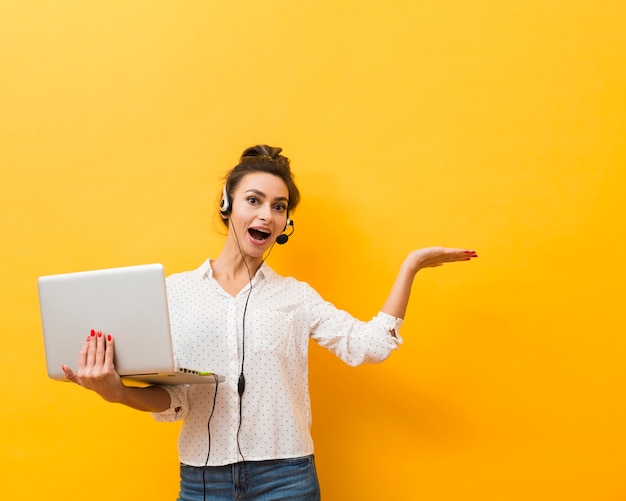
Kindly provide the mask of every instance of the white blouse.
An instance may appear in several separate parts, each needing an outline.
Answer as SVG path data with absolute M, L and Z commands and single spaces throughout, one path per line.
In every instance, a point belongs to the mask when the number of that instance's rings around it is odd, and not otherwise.
M 180 366 L 218 373 L 226 378 L 218 386 L 214 413 L 209 423 L 215 392 L 215 385 L 164 386 L 172 398 L 169 410 L 152 414 L 158 422 L 184 419 L 179 436 L 179 462 L 192 466 L 223 465 L 245 460 L 263 460 L 299 457 L 314 453 L 310 432 L 311 418 L 308 377 L 308 346 L 310 337 L 352 366 L 383 361 L 403 342 L 398 332 L 403 320 L 381 313 L 368 322 L 360 321 L 326 301 L 307 283 L 277 275 L 267 264 L 263 264 L 252 281 L 252 291 L 249 284 L 234 297 L 225 292 L 213 276 L 210 259 L 196 270 L 172 275 L 167 278 L 167 289 L 176 358 Z M 244 370 L 246 385 L 242 400 L 241 429 L 237 385 L 241 369 L 245 329 L 245 355 Z

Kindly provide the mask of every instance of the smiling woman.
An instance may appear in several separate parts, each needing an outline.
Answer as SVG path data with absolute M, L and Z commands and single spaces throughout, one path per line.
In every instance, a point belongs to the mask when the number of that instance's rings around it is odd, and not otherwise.
M 235 188 L 232 203 L 233 210 L 229 214 L 221 216 L 228 220 L 229 231 L 225 246 L 232 245 L 240 253 L 247 254 L 243 257 L 246 264 L 255 258 L 262 257 L 286 227 L 288 218 L 287 212 L 288 194 L 286 186 L 282 179 L 272 174 L 264 172 L 251 172 L 244 177 Z
M 423 268 L 472 259 L 477 253 L 466 249 L 435 247 L 411 251 L 403 262 L 385 304 L 370 320 L 364 323 L 326 301 L 307 283 L 276 274 L 264 261 L 287 227 L 293 226 L 290 216 L 301 199 L 287 159 L 280 148 L 260 145 L 245 150 L 239 163 L 227 174 L 219 210 L 229 233 L 217 259 L 208 259 L 196 270 L 172 275 L 167 278 L 168 301 L 177 361 L 225 375 L 225 382 L 209 393 L 203 385 L 125 388 L 114 369 L 114 336 L 87 337 L 76 372 L 64 366 L 67 378 L 100 394 L 105 400 L 122 403 L 138 410 L 152 411 L 158 421 L 183 420 L 179 442 L 181 501 L 216 499 L 239 499 L 240 490 L 250 499 L 261 499 L 261 493 L 271 493 L 271 499 L 313 501 L 321 499 L 310 432 L 311 410 L 308 388 L 308 349 L 310 339 L 327 348 L 350 366 L 383 361 L 403 343 L 399 333 L 416 273 Z

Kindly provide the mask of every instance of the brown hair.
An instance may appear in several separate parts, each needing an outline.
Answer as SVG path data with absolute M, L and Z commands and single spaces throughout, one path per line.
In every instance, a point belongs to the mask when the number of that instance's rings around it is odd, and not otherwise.
M 237 187 L 245 175 L 252 172 L 265 172 L 276 176 L 282 179 L 287 186 L 289 198 L 288 203 L 288 213 L 295 210 L 300 200 L 300 193 L 294 181 L 294 176 L 290 168 L 290 163 L 289 159 L 281 154 L 282 148 L 265 145 L 257 145 L 244 150 L 237 165 L 227 172 L 225 178 L 224 193 L 228 200 L 222 199 L 221 210 L 224 214 L 224 204 L 227 203 L 227 208 L 226 213 L 229 212 L 232 206 L 232 196 Z M 223 223 L 228 227 L 228 220 L 223 218 Z

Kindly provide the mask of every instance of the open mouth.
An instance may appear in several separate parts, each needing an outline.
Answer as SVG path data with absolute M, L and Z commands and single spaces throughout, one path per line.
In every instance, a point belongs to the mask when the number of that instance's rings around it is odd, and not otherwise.
M 262 230 L 251 228 L 248 231 L 249 235 L 255 240 L 261 242 L 262 242 L 268 239 L 270 235 L 270 233 Z

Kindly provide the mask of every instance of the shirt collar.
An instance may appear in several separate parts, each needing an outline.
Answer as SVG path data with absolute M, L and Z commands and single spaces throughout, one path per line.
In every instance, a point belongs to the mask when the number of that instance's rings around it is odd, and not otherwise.
M 264 280 L 270 281 L 276 277 L 276 274 L 266 262 L 263 262 L 256 275 L 257 280 Z M 199 267 L 197 271 L 202 278 L 206 278 L 211 279 L 213 276 L 213 272 L 211 264 L 213 260 L 212 258 L 209 258 Z

